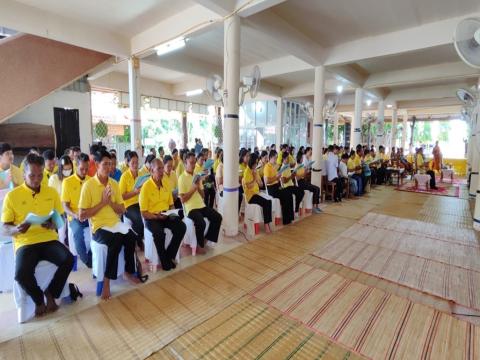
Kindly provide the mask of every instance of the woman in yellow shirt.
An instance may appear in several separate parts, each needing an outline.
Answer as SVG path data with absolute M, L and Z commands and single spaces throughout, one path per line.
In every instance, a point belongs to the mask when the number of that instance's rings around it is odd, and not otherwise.
M 239 184 L 241 184 L 242 184 L 242 181 L 245 170 L 246 170 L 249 157 L 250 156 L 248 150 L 244 149 L 241 149 L 239 155 Z M 239 196 L 238 211 L 240 212 L 242 202 L 243 198 L 243 187 L 240 185 L 239 188 Z
M 305 190 L 313 192 L 313 197 L 312 201 L 313 205 L 313 212 L 317 214 L 322 213 L 319 207 L 320 199 L 320 189 L 318 186 L 311 184 L 311 182 L 307 180 L 307 176 L 311 170 L 308 168 L 304 168 L 307 162 L 303 162 L 304 158 L 304 153 L 299 150 L 297 154 L 297 166 L 303 163 L 303 166 L 297 170 L 296 174 L 297 182 L 299 188 L 304 191 Z
M 259 163 L 257 166 L 257 171 L 262 183 L 260 186 L 261 189 L 266 189 L 264 179 L 264 169 L 266 165 L 268 162 L 268 152 L 264 150 L 260 153 Z
M 282 175 L 278 173 L 277 168 L 276 162 L 277 158 L 277 153 L 275 150 L 271 150 L 269 154 L 269 162 L 265 165 L 264 170 L 264 179 L 267 189 L 269 195 L 280 200 L 281 207 L 282 211 L 282 219 L 284 225 L 290 224 L 294 219 L 293 198 L 291 194 L 286 190 L 281 188 L 279 181 Z
M 167 181 L 171 191 L 174 203 L 174 207 L 177 209 L 182 209 L 181 201 L 178 196 L 178 179 L 176 174 L 173 168 L 173 162 L 174 164 L 173 158 L 169 155 L 165 155 L 164 160 L 164 174 L 163 176 Z
M 186 231 L 186 226 L 179 216 L 171 215 L 166 215 L 165 211 L 173 208 L 174 203 L 172 194 L 170 181 L 164 172 L 164 164 L 158 159 L 154 159 L 151 164 L 151 171 L 152 175 L 141 188 L 139 199 L 141 214 L 145 220 L 145 224 L 152 233 L 154 242 L 162 265 L 163 270 L 168 271 L 176 267 L 174 260 Z M 170 229 L 173 235 L 170 243 L 166 249 L 165 244 L 165 228 Z M 170 172 L 175 175 L 172 170 L 173 160 L 168 154 L 163 159 L 170 164 Z
M 141 216 L 138 196 L 142 187 L 135 187 L 135 183 L 139 175 L 138 168 L 139 161 L 138 154 L 134 151 L 130 151 L 127 156 L 128 169 L 121 176 L 119 184 L 120 193 L 124 202 L 126 210 L 125 216 L 132 222 L 132 228 L 136 235 L 136 244 L 143 250 L 144 246 L 143 242 L 144 232 L 144 225 Z
M 281 179 L 282 187 L 291 194 L 295 196 L 295 213 L 298 214 L 300 205 L 303 199 L 304 195 L 304 191 L 294 184 L 294 181 L 296 177 L 296 173 L 290 169 L 290 155 L 285 152 L 282 155 L 282 167 L 288 166 L 282 173 Z
M 257 172 L 256 168 L 258 164 L 258 157 L 254 152 L 249 159 L 247 168 L 245 170 L 244 175 L 242 180 L 242 184 L 246 200 L 250 204 L 256 204 L 262 207 L 265 229 L 267 233 L 271 232 L 269 223 L 270 224 L 272 220 L 272 204 L 271 200 L 264 198 L 260 194 L 259 186 L 263 184 Z

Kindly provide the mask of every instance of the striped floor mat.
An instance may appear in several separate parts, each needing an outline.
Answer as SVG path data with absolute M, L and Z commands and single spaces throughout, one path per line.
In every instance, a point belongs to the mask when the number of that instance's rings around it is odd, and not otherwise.
M 159 352 L 150 357 L 150 359 L 269 359 L 275 360 L 280 359 L 347 359 L 354 360 L 364 358 L 309 329 L 301 323 L 285 316 L 279 311 L 254 299 L 246 298 L 231 306 L 212 318 L 178 338 Z
M 456 319 L 451 316 L 434 309 L 368 286 L 347 279 L 336 274 L 332 274 L 305 264 L 301 263 L 256 288 L 252 295 L 259 300 L 277 309 L 287 316 L 300 321 L 316 332 L 322 334 L 364 356 L 374 359 L 476 359 L 480 354 L 480 329 L 473 325 Z

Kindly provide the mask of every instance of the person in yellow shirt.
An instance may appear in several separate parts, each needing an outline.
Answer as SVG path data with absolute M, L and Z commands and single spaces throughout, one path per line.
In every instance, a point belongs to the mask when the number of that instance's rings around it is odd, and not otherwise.
M 304 196 L 304 191 L 297 186 L 294 182 L 296 178 L 296 173 L 289 167 L 282 172 L 281 177 L 281 182 L 283 189 L 295 196 L 295 211 L 297 218 L 298 216 L 299 208 Z M 290 166 L 290 158 L 289 160 L 290 155 L 285 152 L 282 156 L 282 162 L 283 160 L 282 166 L 286 165 Z
M 428 162 L 425 162 L 424 157 L 423 151 L 423 147 L 419 147 L 416 151 L 415 162 L 415 168 L 417 171 L 421 170 L 425 171 L 426 174 L 430 175 L 430 188 L 435 190 L 439 189 L 436 186 L 436 182 L 435 175 L 434 171 L 430 169 L 429 168 Z
M 307 174 L 311 171 L 309 168 L 305 168 L 305 164 L 309 164 L 306 162 L 304 162 L 304 153 L 299 151 L 297 155 L 297 166 L 303 163 L 303 166 L 298 169 L 296 173 L 297 183 L 299 188 L 304 191 L 311 191 L 313 195 L 312 202 L 313 208 L 313 212 L 317 214 L 322 213 L 319 207 L 320 199 L 320 188 L 317 186 L 310 183 L 307 178 Z
M 162 266 L 163 270 L 168 271 L 176 267 L 175 258 L 186 231 L 186 226 L 179 216 L 171 215 L 167 215 L 163 212 L 173 208 L 174 202 L 172 194 L 170 181 L 164 173 L 164 164 L 158 159 L 154 159 L 151 164 L 151 177 L 142 187 L 139 198 L 141 214 L 145 220 L 146 227 L 152 232 L 154 241 Z M 169 246 L 165 249 L 165 228 L 170 229 L 173 235 Z M 164 159 L 165 161 L 168 156 L 170 158 L 169 162 L 171 167 L 173 161 L 168 154 Z M 171 168 L 171 173 L 175 175 Z
M 54 210 L 59 214 L 63 214 L 63 210 L 57 193 L 53 188 L 41 186 L 44 170 L 44 159 L 36 154 L 28 154 L 25 160 L 24 175 L 24 183 L 7 194 L 3 206 L 1 219 L 3 231 L 6 235 L 13 237 L 15 250 L 15 279 L 25 292 L 31 297 L 35 304 L 35 316 L 41 316 L 47 312 L 52 312 L 58 309 L 55 299 L 59 298 L 73 266 L 74 260 L 73 256 L 64 245 L 59 242 L 55 224 L 51 219 L 40 225 L 33 224 L 26 221 L 27 214 L 31 213 L 41 216 L 46 216 Z M 35 277 L 35 268 L 40 261 L 49 261 L 58 267 L 55 272 L 45 292 L 40 288 Z
M 57 160 L 55 153 L 53 150 L 49 149 L 49 150 L 44 151 L 42 155 L 44 159 L 45 163 L 44 176 L 42 182 L 42 186 L 48 186 L 48 182 L 51 176 L 52 176 L 58 171 Z
M 387 172 L 386 168 L 389 160 L 389 156 L 385 153 L 385 149 L 381 144 L 378 149 L 378 152 L 375 159 L 378 163 L 376 175 L 377 184 L 379 185 L 385 183 L 387 179 Z
M 213 170 L 215 174 L 217 171 L 217 169 L 220 163 L 220 159 L 223 155 L 223 150 L 220 148 L 218 148 L 216 152 L 215 161 L 213 166 Z
M 180 161 L 181 161 L 179 157 L 179 153 L 177 149 L 175 148 L 174 148 L 171 153 L 171 156 L 173 160 L 173 171 L 176 171 L 176 169 Z
M 131 228 L 127 230 L 119 218 L 125 211 L 122 197 L 117 182 L 109 177 L 111 166 L 111 155 L 107 152 L 102 150 L 95 153 L 94 158 L 97 170 L 96 174 L 84 183 L 81 190 L 79 205 L 79 220 L 82 222 L 89 219 L 91 224 L 93 236 L 93 240 L 108 247 L 104 280 L 101 296 L 105 301 L 111 297 L 110 286 L 110 280 L 117 279 L 118 261 L 118 257 L 123 245 L 124 250 L 125 266 L 125 270 L 124 277 L 133 284 L 137 284 L 141 281 L 135 276 L 135 247 L 136 237 Z
M 223 153 L 222 151 L 219 155 L 218 160 L 218 164 L 217 168 L 215 172 L 215 182 L 217 190 L 219 193 L 220 197 L 223 197 L 223 167 L 224 169 L 223 160 Z
M 92 256 L 90 251 L 87 251 L 84 234 L 84 230 L 89 227 L 88 220 L 80 221 L 79 216 L 79 203 L 82 186 L 90 177 L 87 175 L 89 166 L 89 158 L 87 154 L 81 153 L 76 157 L 76 170 L 75 174 L 67 178 L 63 182 L 61 197 L 61 201 L 65 212 L 68 216 L 69 227 L 74 238 L 69 240 L 74 242 L 74 244 L 77 254 L 80 259 L 88 268 L 92 268 Z
M 153 154 L 149 154 L 145 159 L 144 164 L 138 171 L 138 176 L 142 176 L 149 175 L 150 173 L 150 166 L 152 161 L 156 158 Z M 140 160 L 139 159 L 138 164 L 140 164 Z
M 239 155 L 239 185 L 240 183 L 239 190 L 239 195 L 238 212 L 240 212 L 241 206 L 243 199 L 243 187 L 241 186 L 244 173 L 247 167 L 249 157 L 250 157 L 249 153 L 247 149 L 241 149 Z
M 357 192 L 353 195 L 357 196 L 361 196 L 363 192 L 363 183 L 361 173 L 362 169 L 361 164 L 361 159 L 357 157 L 357 156 L 356 152 L 352 149 L 350 155 L 350 157 L 347 163 L 347 168 L 349 173 L 354 173 L 351 175 L 351 179 L 356 182 L 356 186 Z
M 259 186 L 263 184 L 256 169 L 258 164 L 258 157 L 254 152 L 249 159 L 247 168 L 245 170 L 244 175 L 242 180 L 242 184 L 245 196 L 247 203 L 252 204 L 256 204 L 262 207 L 262 211 L 264 220 L 265 232 L 270 233 L 271 232 L 270 228 L 270 224 L 272 221 L 272 201 L 261 196 Z
M 15 187 L 20 185 L 24 182 L 22 170 L 13 164 L 14 159 L 14 155 L 11 146 L 7 143 L 0 143 L 0 173 L 6 172 L 4 176 L 0 177 L 0 189 Z
M 186 166 L 185 171 L 178 180 L 179 194 L 187 216 L 194 222 L 196 236 L 198 245 L 203 249 L 205 245 L 205 239 L 217 244 L 222 221 L 222 217 L 218 212 L 211 208 L 206 206 L 203 200 L 203 188 L 200 177 L 194 177 L 194 172 L 196 160 L 194 153 L 189 152 L 186 156 Z M 204 236 L 206 225 L 204 217 L 208 219 L 210 223 L 207 234 Z
M 262 182 L 262 183 L 260 186 L 261 189 L 265 189 L 264 176 L 264 169 L 266 165 L 268 162 L 268 152 L 264 150 L 260 153 L 260 156 L 259 161 L 257 167 L 257 172 Z
M 164 172 L 163 176 L 165 180 L 167 180 L 169 186 L 171 190 L 174 203 L 174 206 L 177 210 L 182 208 L 181 200 L 178 196 L 178 179 L 176 174 L 173 168 L 173 158 L 169 155 L 164 156 Z
M 123 162 L 119 164 L 119 170 L 123 173 L 128 170 L 128 154 L 129 154 L 131 150 L 126 150 L 124 153 L 124 158 Z
M 282 217 L 283 225 L 290 224 L 294 219 L 293 199 L 292 194 L 284 189 L 282 189 L 279 182 L 282 174 L 278 173 L 276 161 L 277 157 L 277 153 L 275 150 L 271 150 L 269 154 L 269 163 L 266 164 L 264 168 L 264 181 L 269 195 L 280 200 L 281 207 L 282 211 Z
M 67 178 L 72 175 L 73 169 L 73 163 L 68 155 L 63 155 L 59 160 L 59 164 L 57 172 L 49 177 L 48 186 L 54 188 L 60 196 L 62 191 L 63 180 Z
M 143 236 L 144 238 L 144 226 L 140 211 L 138 196 L 142 188 L 135 186 L 136 181 L 139 176 L 138 165 L 139 164 L 138 155 L 135 151 L 130 151 L 127 158 L 129 169 L 122 174 L 119 184 L 119 188 L 126 210 L 125 216 L 131 221 L 133 230 L 136 234 L 136 242 L 140 249 L 144 250 Z
M 179 155 L 179 161 L 175 170 L 177 177 L 178 180 L 183 173 L 185 168 L 185 156 L 188 151 L 181 149 Z

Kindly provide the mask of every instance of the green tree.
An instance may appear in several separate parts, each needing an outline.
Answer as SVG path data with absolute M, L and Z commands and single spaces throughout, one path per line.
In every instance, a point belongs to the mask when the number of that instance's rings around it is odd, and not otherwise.
M 451 127 L 449 122 L 447 121 L 440 121 L 439 124 L 439 131 L 438 140 L 444 142 L 448 142 L 449 140 L 449 132 L 451 131 Z

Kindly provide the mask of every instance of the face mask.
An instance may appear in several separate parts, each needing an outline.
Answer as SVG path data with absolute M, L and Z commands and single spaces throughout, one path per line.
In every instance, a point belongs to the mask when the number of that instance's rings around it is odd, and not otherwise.
M 72 170 L 63 170 L 62 173 L 64 177 L 68 177 L 72 174 Z

